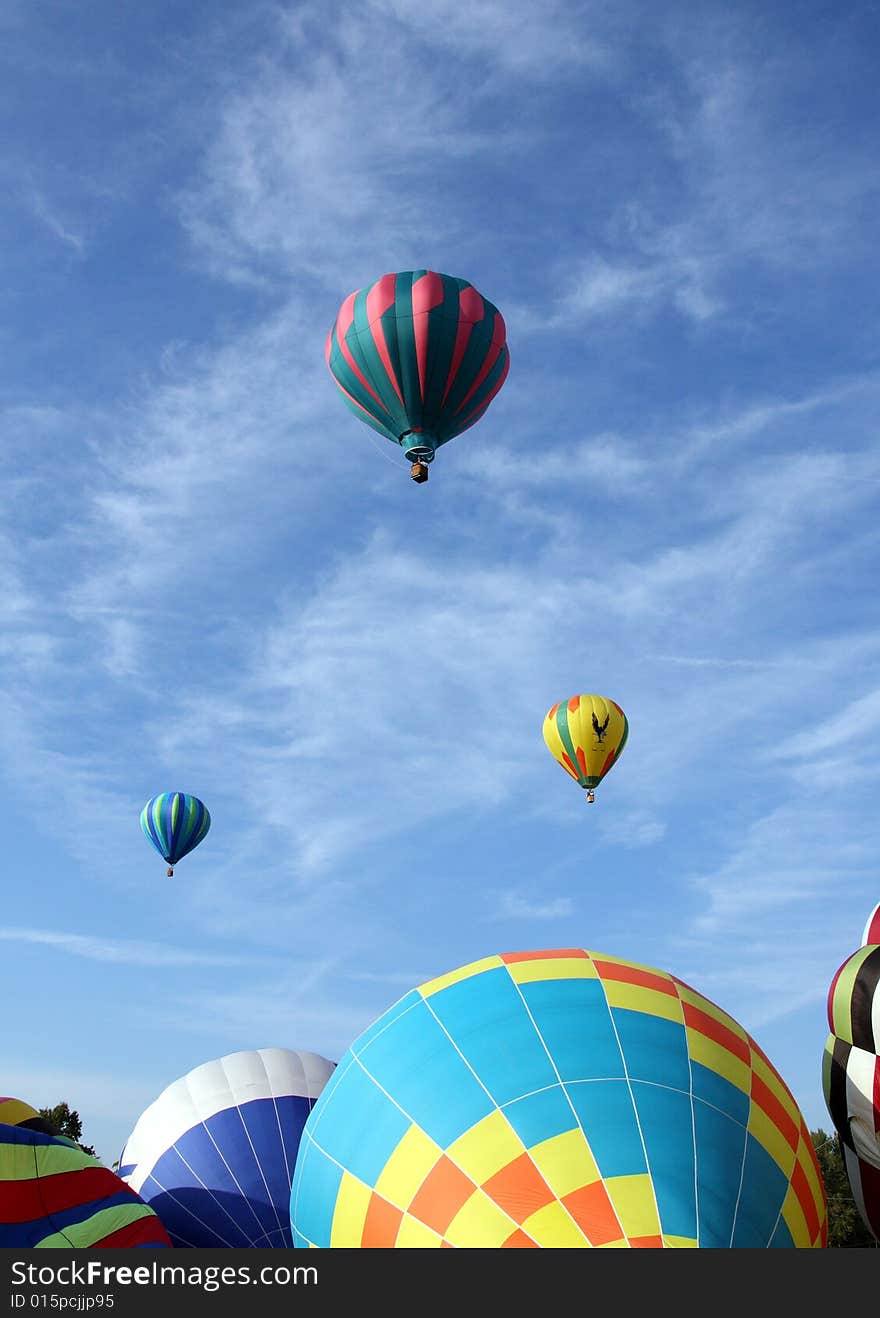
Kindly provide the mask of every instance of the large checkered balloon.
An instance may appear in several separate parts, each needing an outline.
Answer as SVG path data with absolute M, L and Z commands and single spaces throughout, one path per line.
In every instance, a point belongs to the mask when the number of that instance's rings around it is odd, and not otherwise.
M 863 934 L 863 945 L 843 962 L 830 984 L 827 1003 L 830 1032 L 825 1045 L 822 1074 L 824 1098 L 838 1136 L 849 1183 L 862 1220 L 875 1238 L 880 1243 L 880 905 L 870 915 Z
M 326 1247 L 824 1247 L 827 1242 L 826 1200 L 809 1132 L 790 1091 L 753 1039 L 727 1014 L 673 975 L 595 952 L 568 949 L 494 955 L 425 983 L 403 997 L 350 1046 L 314 1107 L 303 1131 L 290 1198 L 294 1245 Z

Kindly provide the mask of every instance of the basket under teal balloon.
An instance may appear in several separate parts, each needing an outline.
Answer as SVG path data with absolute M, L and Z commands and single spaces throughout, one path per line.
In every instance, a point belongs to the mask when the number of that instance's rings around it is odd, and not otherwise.
M 211 820 L 207 808 L 199 798 L 183 792 L 170 792 L 157 795 L 146 804 L 141 812 L 140 821 L 143 832 L 154 847 L 168 864 L 168 877 L 173 876 L 173 866 L 201 842 L 210 828 Z

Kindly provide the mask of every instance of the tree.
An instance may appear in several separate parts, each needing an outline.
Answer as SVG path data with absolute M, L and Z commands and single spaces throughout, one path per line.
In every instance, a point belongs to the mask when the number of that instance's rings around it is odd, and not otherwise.
M 821 1129 L 810 1132 L 822 1175 L 828 1203 L 829 1223 L 828 1248 L 877 1247 L 878 1243 L 862 1219 L 853 1196 L 842 1153 L 838 1134 L 829 1135 Z
M 76 1110 L 71 1110 L 67 1102 L 62 1102 L 51 1108 L 39 1108 L 39 1115 L 53 1127 L 57 1133 L 68 1137 L 76 1142 L 89 1155 L 96 1156 L 94 1147 L 86 1145 L 81 1142 L 82 1130 L 81 1118 Z

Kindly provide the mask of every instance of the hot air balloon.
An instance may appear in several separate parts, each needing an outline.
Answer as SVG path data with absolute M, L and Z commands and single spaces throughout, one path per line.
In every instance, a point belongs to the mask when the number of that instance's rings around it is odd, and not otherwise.
M 850 1186 L 862 1219 L 875 1238 L 880 1242 L 880 1054 L 880 944 L 865 944 L 844 962 L 834 976 L 828 993 L 828 1019 L 831 1032 L 825 1044 L 822 1073 L 823 1091 L 830 1116 L 837 1132 Z
M 169 1237 L 155 1212 L 113 1172 L 66 1137 L 50 1135 L 23 1125 L 0 1124 L 0 1247 L 19 1249 L 42 1248 L 96 1248 L 171 1247 Z
M 555 704 L 546 715 L 543 726 L 544 741 L 555 759 L 585 791 L 588 804 L 595 800 L 594 789 L 620 757 L 628 737 L 628 721 L 619 705 L 613 700 L 594 694 L 581 694 Z
M 27 1103 L 14 1097 L 0 1097 L 0 1124 L 16 1126 L 23 1125 L 33 1127 L 33 1123 L 42 1121 L 37 1110 Z
M 141 827 L 145 835 L 159 853 L 169 863 L 167 873 L 170 878 L 173 874 L 173 866 L 201 842 L 210 828 L 211 820 L 206 806 L 197 797 L 181 792 L 170 792 L 157 795 L 144 806 L 140 816 Z
M 510 364 L 502 314 L 466 280 L 426 269 L 386 274 L 370 286 L 350 294 L 342 304 L 326 343 L 327 364 L 350 409 L 364 422 L 402 448 L 411 465 L 411 476 L 418 484 L 428 479 L 428 466 L 439 447 L 477 423 L 503 384 Z
M 291 1220 L 296 1247 L 824 1247 L 827 1242 L 827 1207 L 819 1168 L 805 1120 L 784 1081 L 756 1043 L 732 1017 L 672 974 L 576 947 L 493 955 L 446 973 L 410 991 L 352 1043 L 316 1103 L 303 1132 L 291 1194 Z
M 869 944 L 874 945 L 880 945 L 880 902 L 878 902 L 872 910 L 865 924 L 862 934 L 861 944 L 864 946 Z
M 302 1129 L 311 1109 L 335 1064 L 315 1054 L 276 1047 L 234 1053 L 204 1064 L 169 1086 L 140 1117 L 120 1156 L 119 1174 L 158 1212 L 176 1247 L 290 1247 L 291 1241 L 289 1218 L 290 1185 Z

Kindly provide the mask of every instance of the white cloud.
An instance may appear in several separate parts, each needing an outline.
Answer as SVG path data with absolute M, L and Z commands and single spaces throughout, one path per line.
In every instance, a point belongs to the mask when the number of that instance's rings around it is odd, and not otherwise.
M 123 965 L 147 966 L 152 968 L 197 966 L 240 967 L 257 964 L 255 958 L 174 947 L 133 940 L 111 939 L 52 930 L 2 926 L 0 930 L 0 941 L 25 943 L 59 950 L 72 955 L 103 963 Z
M 259 76 L 225 99 L 218 115 L 219 128 L 208 152 L 200 180 L 180 195 L 182 214 L 199 260 L 209 260 L 215 273 L 223 278 L 260 282 L 270 270 L 275 285 L 281 272 L 315 287 L 325 282 L 336 289 L 335 301 L 324 303 L 327 328 L 343 296 L 386 270 L 420 267 L 435 250 L 461 250 L 468 242 L 463 212 L 430 201 L 448 171 L 497 150 L 499 125 L 471 112 L 474 92 L 454 98 L 413 46 L 411 35 L 401 23 L 384 21 L 375 7 L 368 15 L 350 15 L 324 34 L 323 48 L 318 52 L 300 20 L 286 25 L 277 59 L 261 61 Z M 502 131 L 511 138 L 519 132 L 514 120 Z M 402 69 L 418 68 L 417 76 L 401 77 Z
M 86 245 L 84 237 L 69 227 L 69 223 L 62 219 L 46 198 L 34 188 L 28 196 L 29 208 L 34 216 L 57 238 L 80 258 L 84 258 L 86 251 Z
M 880 724 L 880 689 L 875 689 L 854 700 L 847 700 L 845 691 L 827 691 L 811 710 L 813 721 L 811 726 L 782 742 L 772 753 L 773 758 L 781 760 L 809 760 L 816 764 L 821 763 L 823 773 L 828 771 L 829 752 L 854 747 L 858 752 L 861 743 L 868 742 L 873 750 L 876 743 L 876 732 Z
M 548 921 L 564 919 L 572 915 L 574 910 L 574 901 L 569 897 L 560 897 L 536 901 L 517 891 L 510 890 L 494 894 L 490 893 L 486 896 L 494 902 L 493 911 L 487 918 L 493 921 L 502 920 Z
M 498 67 L 518 78 L 541 82 L 563 76 L 574 67 L 585 72 L 606 69 L 612 58 L 612 50 L 600 34 L 601 7 L 582 7 L 576 18 L 567 5 L 556 0 L 545 0 L 540 9 L 514 6 L 504 0 L 474 0 L 465 7 L 454 0 L 437 0 L 428 8 L 414 0 L 369 0 L 369 14 L 391 14 L 407 26 L 413 39 L 449 48 L 460 58 L 478 57 L 484 77 Z
M 602 838 L 605 843 L 633 850 L 652 846 L 663 838 L 667 830 L 667 825 L 663 819 L 644 809 L 628 809 L 624 808 L 610 816 L 604 813 L 601 819 L 600 828 Z

